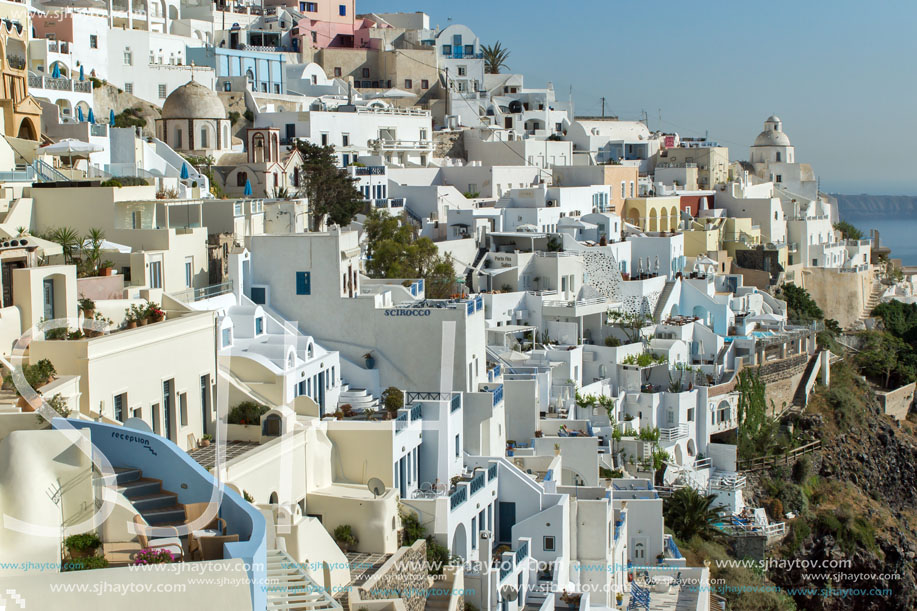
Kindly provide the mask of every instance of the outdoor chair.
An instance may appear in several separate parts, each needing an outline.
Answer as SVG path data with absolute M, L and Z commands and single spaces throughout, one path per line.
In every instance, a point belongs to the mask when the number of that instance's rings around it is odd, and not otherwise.
M 206 525 L 195 525 L 194 530 L 188 533 L 188 553 L 193 556 L 194 552 L 199 548 L 197 537 L 194 536 L 194 531 L 210 530 L 216 531 L 217 535 L 225 535 L 227 528 L 226 520 L 215 515 Z M 199 503 L 189 503 L 184 506 L 185 514 L 185 525 L 189 524 L 198 520 L 203 516 L 209 504 L 208 502 L 203 502 Z
M 201 537 L 198 542 L 199 545 L 198 550 L 201 561 L 214 560 L 222 560 L 224 557 L 224 544 L 230 542 L 239 542 L 239 534 L 233 534 L 233 535 Z

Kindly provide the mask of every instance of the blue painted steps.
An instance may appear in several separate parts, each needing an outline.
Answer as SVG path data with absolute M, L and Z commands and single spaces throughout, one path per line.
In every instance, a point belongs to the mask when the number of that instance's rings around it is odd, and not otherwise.
M 177 494 L 163 489 L 161 480 L 143 477 L 142 471 L 134 468 L 114 467 L 117 490 L 125 496 L 150 525 L 164 525 L 183 524 L 185 519 L 184 506 L 177 501 Z

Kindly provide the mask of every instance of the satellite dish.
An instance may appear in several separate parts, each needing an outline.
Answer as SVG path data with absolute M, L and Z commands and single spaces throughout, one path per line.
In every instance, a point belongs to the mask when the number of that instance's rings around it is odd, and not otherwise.
M 370 492 L 376 497 L 377 497 L 385 493 L 385 484 L 378 478 L 373 477 L 367 482 L 367 486 Z
M 507 584 L 500 591 L 501 595 L 504 600 L 508 602 L 512 602 L 516 600 L 518 596 L 518 591 L 513 585 Z

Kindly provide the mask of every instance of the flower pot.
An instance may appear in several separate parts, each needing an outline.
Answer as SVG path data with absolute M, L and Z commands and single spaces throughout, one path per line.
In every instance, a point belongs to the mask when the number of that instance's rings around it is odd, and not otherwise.
M 201 439 L 203 440 L 200 440 L 198 445 L 203 448 L 205 447 L 209 447 L 211 444 L 210 440 L 205 439 Z
M 365 364 L 367 369 L 373 369 L 375 365 L 375 359 L 372 357 L 367 357 L 365 360 Z
M 95 312 L 94 310 L 83 310 L 84 318 L 86 320 L 90 320 L 94 318 Z
M 95 555 L 96 549 L 97 548 L 79 549 L 68 548 L 71 559 L 86 558 L 90 557 Z
M 113 268 L 109 267 L 105 267 L 107 268 L 102 268 L 101 273 L 102 276 L 112 276 L 113 274 Z
M 137 323 L 138 326 L 144 326 L 148 323 L 148 319 L 145 317 L 138 320 Z
M 132 320 L 127 322 L 126 327 L 126 328 L 130 329 L 134 329 L 138 326 L 138 322 L 134 320 Z

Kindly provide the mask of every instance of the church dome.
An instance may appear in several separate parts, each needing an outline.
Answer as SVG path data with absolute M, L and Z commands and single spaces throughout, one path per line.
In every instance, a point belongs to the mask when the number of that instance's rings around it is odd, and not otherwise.
M 769 129 L 761 132 L 754 141 L 754 146 L 791 146 L 790 140 L 784 132 L 774 129 Z
M 227 115 L 225 108 L 217 93 L 209 88 L 195 81 L 191 81 L 174 90 L 166 99 L 162 108 L 162 119 L 226 119 Z

